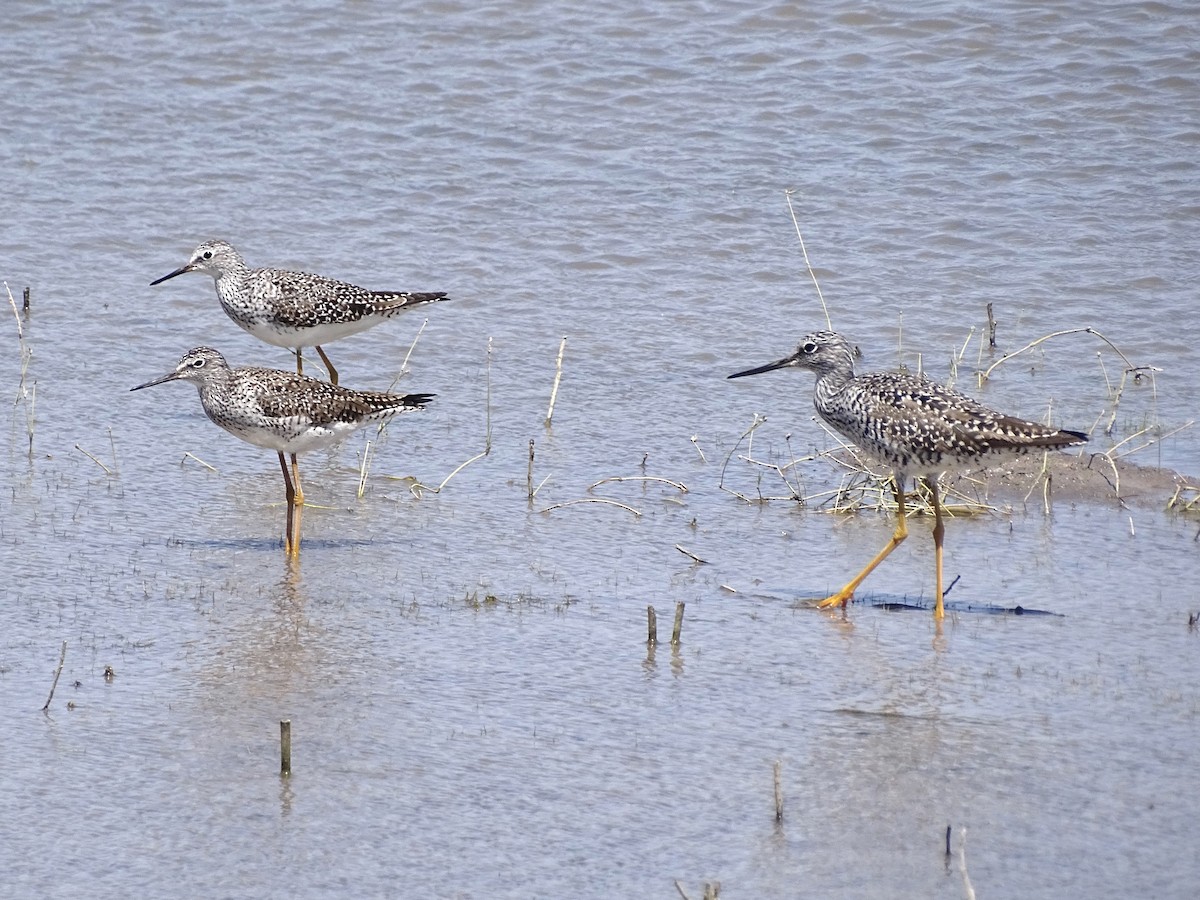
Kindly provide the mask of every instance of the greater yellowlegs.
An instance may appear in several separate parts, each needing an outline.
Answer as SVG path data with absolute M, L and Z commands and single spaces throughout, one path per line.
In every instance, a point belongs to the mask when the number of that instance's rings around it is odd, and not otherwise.
M 907 536 L 904 496 L 907 476 L 923 477 L 929 485 L 935 518 L 936 618 L 944 616 L 942 562 L 944 529 L 937 477 L 946 471 L 976 468 L 1036 451 L 1056 450 L 1087 442 L 1086 433 L 1060 430 L 993 411 L 970 397 L 918 375 L 896 372 L 877 372 L 855 375 L 853 349 L 843 336 L 827 330 L 805 335 L 794 354 L 783 359 L 727 376 L 736 378 L 788 367 L 812 370 L 816 375 L 814 404 L 821 418 L 866 453 L 893 470 L 899 522 L 890 541 L 862 571 L 837 592 L 819 603 L 821 607 L 847 604 L 860 584 Z
M 312 378 L 280 370 L 252 367 L 231 368 L 219 352 L 209 347 L 198 347 L 185 354 L 172 373 L 137 386 L 134 391 L 170 381 L 185 380 L 197 386 L 203 408 L 209 419 L 238 438 L 256 446 L 277 451 L 283 474 L 287 507 L 285 547 L 289 555 L 299 555 L 301 510 L 304 500 L 297 463 L 297 454 L 335 444 L 363 426 L 385 421 L 402 412 L 424 408 L 433 398 L 433 394 L 396 394 L 355 391 Z M 290 455 L 291 473 L 285 455 Z
M 208 240 L 198 246 L 187 264 L 151 282 L 152 286 L 187 272 L 203 272 L 213 277 L 220 303 L 226 314 L 242 328 L 265 342 L 294 350 L 297 358 L 297 372 L 302 373 L 302 347 L 313 346 L 328 369 L 332 383 L 337 384 L 339 375 L 320 345 L 363 331 L 413 306 L 446 299 L 446 294 L 441 292 L 418 293 L 370 290 L 318 275 L 276 268 L 250 268 L 236 249 L 224 240 Z

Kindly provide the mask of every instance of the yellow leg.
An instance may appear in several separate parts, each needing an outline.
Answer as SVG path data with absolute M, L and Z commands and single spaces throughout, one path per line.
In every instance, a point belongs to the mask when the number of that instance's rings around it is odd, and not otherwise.
M 943 547 L 944 529 L 938 483 L 936 476 L 927 479 L 927 483 L 930 487 L 935 517 L 935 524 L 933 530 L 935 549 L 936 577 L 936 603 L 934 613 L 935 619 L 940 620 L 944 617 L 943 594 Z
M 302 348 L 296 348 L 294 352 L 296 357 L 297 365 L 297 374 L 303 375 L 303 367 Z
M 316 344 L 315 349 L 325 365 L 329 373 L 331 385 L 338 385 L 338 373 L 337 371 L 325 353 L 322 347 Z
M 866 577 L 907 537 L 906 512 L 904 498 L 903 483 L 897 477 L 895 491 L 898 508 L 898 521 L 897 526 L 889 542 L 867 565 L 862 571 L 839 591 L 818 603 L 819 608 L 826 608 L 838 605 L 845 606 L 853 596 L 854 592 Z
M 286 520 L 285 533 L 285 552 L 288 556 L 292 556 L 292 535 L 293 531 L 295 490 L 288 468 L 284 454 L 280 451 L 278 454 L 285 485 Z
M 291 454 L 291 467 L 294 486 L 293 506 L 294 510 L 294 523 L 290 538 L 291 556 L 298 557 L 300 552 L 300 544 L 301 522 L 304 498 L 298 467 L 297 454 Z

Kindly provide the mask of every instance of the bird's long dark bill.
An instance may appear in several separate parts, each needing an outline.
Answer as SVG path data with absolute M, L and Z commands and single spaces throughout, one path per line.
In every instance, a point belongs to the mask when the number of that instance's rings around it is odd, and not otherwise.
M 155 280 L 150 283 L 150 286 L 153 286 L 180 275 L 185 273 L 191 271 L 190 264 L 183 266 L 176 270 Z
M 146 388 L 174 380 L 179 378 L 179 372 L 173 372 L 160 378 L 159 378 L 137 386 L 130 389 L 130 391 L 134 391 Z
M 788 357 L 760 366 L 732 374 L 726 377 L 731 379 L 759 374 L 785 367 L 792 363 L 794 357 Z

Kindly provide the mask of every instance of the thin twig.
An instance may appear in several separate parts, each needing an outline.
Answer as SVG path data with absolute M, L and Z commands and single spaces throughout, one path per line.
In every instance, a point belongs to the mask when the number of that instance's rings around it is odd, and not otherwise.
M 185 452 L 183 457 L 181 460 L 181 466 L 186 459 L 189 458 L 193 459 L 204 467 L 215 473 L 218 473 L 218 469 L 190 452 Z
M 1091 326 L 1087 327 L 1064 330 L 1048 334 L 1033 341 L 1018 350 L 1004 356 L 980 374 L 980 384 L 988 380 L 993 370 L 1005 362 L 1031 349 L 1052 338 L 1076 334 L 1090 334 L 1096 336 L 1108 345 L 1125 362 L 1127 369 L 1132 371 L 1138 369 L 1113 342 Z
M 690 439 L 691 442 L 700 456 L 702 462 L 707 463 L 707 460 L 703 452 L 698 443 L 698 435 L 692 435 Z
M 64 666 L 67 649 L 67 641 L 64 640 L 62 644 L 59 663 L 56 670 L 48 698 L 42 709 L 43 713 L 47 711 L 51 703 L 58 681 Z
M 4 284 L 16 322 L 17 328 L 18 339 L 23 342 L 23 328 L 20 315 L 18 311 L 15 299 L 6 280 Z
M 426 490 L 436 494 L 440 492 L 453 477 L 472 463 L 486 456 L 488 451 L 486 450 L 467 460 L 454 469 L 437 487 L 431 487 L 422 483 L 418 480 L 414 480 L 410 486 L 410 490 L 418 499 L 422 496 L 422 492 Z M 398 480 L 406 480 L 402 478 L 396 479 L 396 476 L 384 476 Z
M 549 427 L 552 422 L 554 408 L 562 374 L 562 366 L 567 338 L 565 335 L 561 341 L 556 364 L 556 372 L 554 380 L 547 413 L 545 420 L 545 426 Z
M 614 476 L 600 480 L 589 487 L 589 491 L 601 485 L 612 482 L 637 481 L 652 481 L 664 483 L 676 488 L 683 493 L 689 493 L 689 489 L 684 484 L 661 477 L 655 476 Z
M 545 508 L 540 512 L 547 513 L 553 510 L 584 503 L 593 503 L 613 505 L 626 510 L 631 513 L 636 517 L 640 518 L 642 514 L 638 510 L 617 501 L 604 498 L 581 498 L 553 505 Z
M 783 819 L 783 800 L 781 782 L 781 760 L 776 760 L 773 767 L 774 781 L 775 817 L 775 822 L 782 825 Z
M 486 376 L 485 447 L 484 454 L 489 455 L 492 445 L 491 400 L 491 368 L 493 340 L 489 335 L 487 344 L 486 359 Z
M 368 472 L 371 453 L 372 443 L 370 439 L 367 439 L 364 448 L 360 470 L 360 476 L 357 491 L 357 498 L 361 500 L 365 492 L 365 484 Z
M 113 474 L 111 470 L 106 466 L 96 457 L 84 449 L 79 444 L 75 444 L 73 448 L 82 453 L 94 462 L 109 476 Z
M 792 189 L 787 189 L 784 194 L 801 248 L 807 271 L 815 286 L 827 322 L 828 330 L 833 331 L 831 319 L 820 286 L 808 257 L 801 231 L 795 214 L 791 200 Z
M 425 318 L 414 338 L 414 339 L 403 360 L 400 369 L 400 373 L 402 374 L 408 371 L 408 362 L 429 320 Z M 399 379 L 399 375 L 393 382 L 393 386 Z
M 529 440 L 528 451 L 527 480 L 527 495 L 528 501 L 531 505 L 534 497 L 533 478 L 533 469 L 535 457 L 535 442 L 532 438 Z
M 708 562 L 687 550 L 677 543 L 675 549 L 692 559 L 697 563 L 707 565 Z

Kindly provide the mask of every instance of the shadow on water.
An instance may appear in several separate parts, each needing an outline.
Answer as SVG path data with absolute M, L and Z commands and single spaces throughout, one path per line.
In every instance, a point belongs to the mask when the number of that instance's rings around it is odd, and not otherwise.
M 1031 608 L 1018 604 L 1011 606 L 994 603 L 955 602 L 944 597 L 944 608 L 947 613 L 1011 616 L 1065 617 L 1064 614 L 1049 610 Z M 923 597 L 911 598 L 906 595 L 875 594 L 867 596 L 857 596 L 850 601 L 850 607 L 882 609 L 891 612 L 917 611 L 932 614 L 934 600 Z M 765 600 L 789 599 L 794 609 L 819 609 L 818 605 L 826 594 L 798 594 L 781 590 L 777 592 L 765 592 L 754 595 Z

